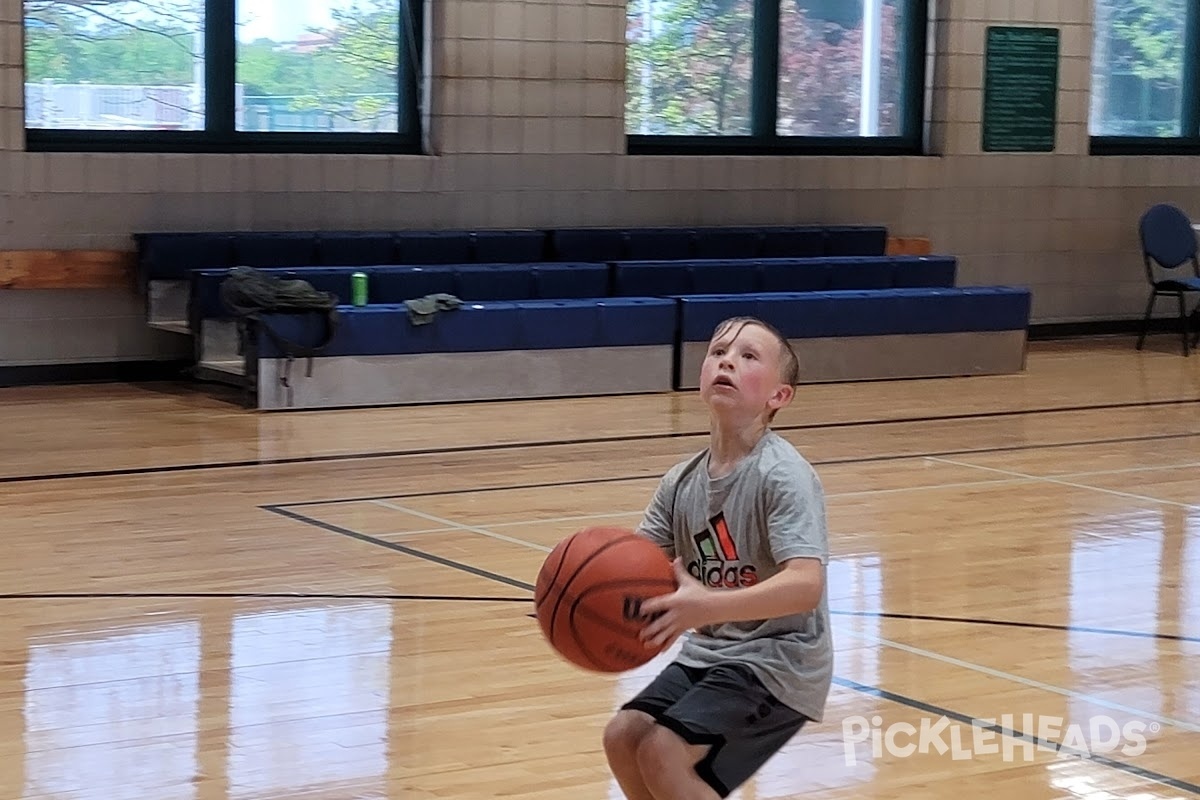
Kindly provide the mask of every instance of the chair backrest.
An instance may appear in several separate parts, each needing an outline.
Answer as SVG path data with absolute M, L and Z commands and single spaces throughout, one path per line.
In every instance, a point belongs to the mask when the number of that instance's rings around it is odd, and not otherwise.
M 1158 204 L 1147 210 L 1141 218 L 1139 229 L 1143 253 L 1166 269 L 1173 269 L 1197 256 L 1197 233 L 1192 227 L 1190 219 L 1178 208 L 1169 204 Z

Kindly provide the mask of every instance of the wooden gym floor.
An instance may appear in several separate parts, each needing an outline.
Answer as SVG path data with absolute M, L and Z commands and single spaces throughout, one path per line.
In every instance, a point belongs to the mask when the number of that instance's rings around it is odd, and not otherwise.
M 530 585 L 548 548 L 577 527 L 604 522 L 633 525 L 662 471 L 705 444 L 706 418 L 695 394 L 277 414 L 247 412 L 212 390 L 162 384 L 2 390 L 0 450 L 0 798 L 75 800 L 275 798 L 620 798 L 601 756 L 600 732 L 607 718 L 660 664 L 617 677 L 583 673 L 556 659 L 531 618 Z M 1200 357 L 1184 358 L 1166 335 L 1140 353 L 1124 338 L 1032 345 L 1027 373 L 1015 376 L 804 387 L 775 425 L 817 465 L 828 493 L 837 674 L 825 722 L 805 730 L 737 795 L 742 798 L 1085 798 L 1200 797 Z M 907 755 L 895 748 L 919 744 L 922 724 L 939 744 Z M 1145 736 L 1145 746 L 1104 726 L 1105 718 Z

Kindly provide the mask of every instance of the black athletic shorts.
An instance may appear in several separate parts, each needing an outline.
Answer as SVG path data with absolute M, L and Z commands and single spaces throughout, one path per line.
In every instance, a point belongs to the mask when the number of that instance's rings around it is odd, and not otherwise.
M 775 698 L 746 666 L 725 664 L 703 669 L 689 667 L 673 662 L 643 690 L 621 708 L 643 712 L 654 718 L 657 723 L 676 733 L 690 745 L 711 745 L 709 752 L 695 767 L 698 776 L 724 798 L 752 776 L 799 731 L 808 719 Z

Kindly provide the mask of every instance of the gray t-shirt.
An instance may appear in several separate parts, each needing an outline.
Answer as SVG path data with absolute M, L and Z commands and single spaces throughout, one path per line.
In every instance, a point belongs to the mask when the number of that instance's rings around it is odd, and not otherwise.
M 690 574 L 710 587 L 736 589 L 765 581 L 781 570 L 780 562 L 797 557 L 816 558 L 825 570 L 829 556 L 823 490 L 816 472 L 789 442 L 770 430 L 728 476 L 717 479 L 708 477 L 708 449 L 671 468 L 662 479 L 638 530 L 661 546 L 671 558 L 681 557 Z M 778 699 L 814 721 L 821 722 L 831 682 L 833 659 L 826 590 L 813 612 L 762 621 L 726 623 L 687 633 L 678 658 L 684 664 L 700 667 L 731 660 L 746 664 Z

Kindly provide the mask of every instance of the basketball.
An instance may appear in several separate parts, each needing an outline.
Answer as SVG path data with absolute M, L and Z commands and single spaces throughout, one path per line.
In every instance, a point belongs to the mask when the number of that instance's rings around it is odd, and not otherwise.
M 641 643 L 640 633 L 647 620 L 640 610 L 641 603 L 650 597 L 673 592 L 677 587 L 670 561 L 659 547 L 630 529 L 594 526 L 579 531 L 560 542 L 547 557 L 538 574 L 535 586 L 535 612 L 543 633 L 553 649 L 569 662 L 592 671 L 614 673 L 630 670 L 650 661 L 659 651 Z

